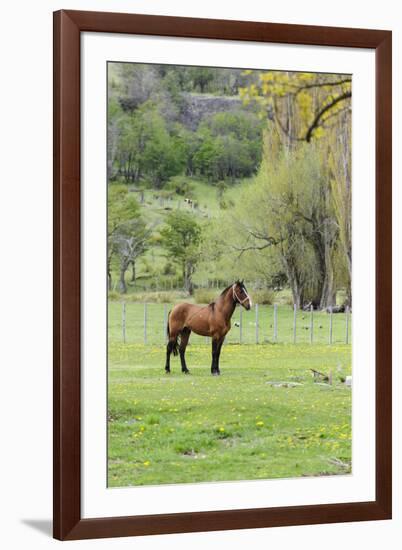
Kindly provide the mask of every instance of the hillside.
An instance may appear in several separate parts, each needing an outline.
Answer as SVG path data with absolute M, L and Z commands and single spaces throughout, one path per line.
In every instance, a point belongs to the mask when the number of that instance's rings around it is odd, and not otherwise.
M 162 227 L 167 215 L 174 210 L 191 213 L 200 224 L 207 224 L 209 220 L 217 218 L 231 206 L 237 193 L 250 183 L 250 179 L 241 180 L 220 192 L 217 187 L 188 176 L 187 180 L 190 190 L 185 196 L 172 191 L 167 194 L 164 190 L 151 189 L 139 190 L 134 186 L 129 187 L 130 193 L 136 197 L 140 205 L 141 213 L 145 220 L 155 228 L 155 234 Z M 169 289 L 182 286 L 174 272 L 174 267 L 165 250 L 156 242 L 138 261 L 136 267 L 136 281 L 134 285 L 128 276 L 127 293 L 139 292 L 158 287 Z M 118 289 L 118 265 L 115 261 L 112 268 L 113 280 L 113 291 Z M 187 199 L 192 199 L 192 205 Z

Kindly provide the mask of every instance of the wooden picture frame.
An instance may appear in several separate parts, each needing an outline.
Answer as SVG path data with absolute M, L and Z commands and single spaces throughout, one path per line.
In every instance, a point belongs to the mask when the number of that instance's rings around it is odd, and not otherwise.
M 62 540 L 235 529 L 355 521 L 391 519 L 392 484 L 391 471 L 391 262 L 391 138 L 391 94 L 392 34 L 388 31 L 307 26 L 253 22 L 62 10 L 54 13 L 54 537 Z M 194 38 L 374 49 L 376 61 L 376 350 L 376 501 L 269 508 L 247 509 L 86 519 L 81 518 L 81 450 L 80 361 L 81 351 L 80 328 L 81 309 L 80 290 L 80 108 L 80 36 L 82 32 L 117 33 Z

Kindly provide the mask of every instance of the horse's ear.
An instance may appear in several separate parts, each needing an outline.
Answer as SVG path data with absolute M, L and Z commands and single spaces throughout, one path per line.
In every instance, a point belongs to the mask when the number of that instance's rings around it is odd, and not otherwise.
M 244 280 L 243 278 L 240 282 L 241 286 L 242 285 L 244 284 Z

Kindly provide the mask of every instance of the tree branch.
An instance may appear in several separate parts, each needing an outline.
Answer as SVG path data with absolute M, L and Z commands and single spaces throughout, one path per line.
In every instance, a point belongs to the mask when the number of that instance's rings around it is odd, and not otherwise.
M 310 126 L 307 132 L 305 137 L 305 141 L 310 142 L 314 131 L 319 125 L 319 123 L 324 114 L 333 107 L 340 102 L 345 100 L 351 97 L 352 93 L 351 91 L 348 91 L 335 98 L 329 103 L 322 108 L 317 114 L 313 122 Z

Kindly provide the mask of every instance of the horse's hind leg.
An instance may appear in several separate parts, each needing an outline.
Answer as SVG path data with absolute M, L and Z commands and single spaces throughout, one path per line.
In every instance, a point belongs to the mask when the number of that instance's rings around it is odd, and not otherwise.
M 184 328 L 181 332 L 180 336 L 180 340 L 179 351 L 181 363 L 182 372 L 188 375 L 190 371 L 188 370 L 185 359 L 185 353 L 191 332 L 188 328 Z
M 173 339 L 170 335 L 169 340 L 167 345 L 166 354 L 166 361 L 165 370 L 168 375 L 170 372 L 170 358 L 172 351 L 176 356 L 177 354 L 177 337 L 176 335 Z

